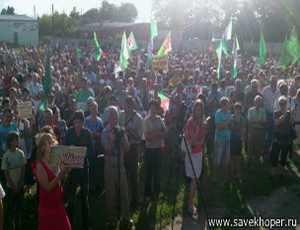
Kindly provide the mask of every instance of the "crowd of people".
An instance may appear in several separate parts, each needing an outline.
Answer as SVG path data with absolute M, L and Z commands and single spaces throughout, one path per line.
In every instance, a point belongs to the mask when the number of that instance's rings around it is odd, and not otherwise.
M 228 57 L 223 60 L 219 79 L 217 70 L 218 60 L 214 51 L 174 51 L 168 55 L 169 71 L 166 73 L 160 70 L 156 73 L 145 68 L 146 56 L 142 51 L 133 52 L 124 71 L 116 71 L 118 67 L 119 51 L 110 51 L 98 61 L 94 59 L 92 47 L 83 47 L 81 56 L 77 56 L 75 50 L 64 47 L 53 49 L 47 46 L 38 47 L 32 46 L 16 50 L 1 46 L 0 55 L 0 91 L 2 98 L 0 133 L 0 152 L 2 167 L 0 194 L 0 230 L 3 225 L 3 211 L 9 219 L 9 229 L 21 229 L 25 191 L 30 196 L 32 184 L 38 183 L 38 229 L 70 229 L 74 222 L 74 212 L 78 186 L 80 185 L 82 205 L 82 229 L 90 229 L 89 197 L 90 183 L 95 187 L 99 186 L 102 174 L 105 191 L 108 223 L 110 229 L 116 229 L 120 214 L 122 221 L 122 229 L 128 229 L 132 227 L 131 211 L 137 208 L 141 198 L 148 202 L 154 199 L 161 191 L 162 155 L 165 145 L 174 152 L 172 138 L 184 132 L 190 149 L 186 154 L 185 163 L 186 176 L 191 178 L 189 193 L 188 210 L 192 215 L 197 214 L 197 209 L 194 205 L 194 198 L 197 188 L 197 182 L 202 172 L 202 160 L 204 153 L 213 156 L 213 184 L 220 185 L 218 167 L 223 166 L 223 184 L 227 184 L 230 180 L 243 178 L 240 168 L 242 149 L 246 150 L 248 166 L 252 167 L 260 156 L 270 156 L 270 179 L 275 180 L 277 174 L 283 176 L 285 167 L 300 143 L 298 135 L 300 128 L 300 78 L 297 66 L 293 65 L 283 69 L 279 67 L 279 58 L 271 54 L 266 64 L 260 67 L 253 57 L 247 57 L 246 53 L 239 55 L 238 62 L 239 69 L 237 78 L 233 79 L 231 73 L 231 59 Z M 49 162 L 50 150 L 53 145 L 84 146 L 87 150 L 83 168 L 64 168 L 52 167 Z M 45 61 L 48 54 L 51 61 L 52 91 L 45 96 L 43 88 L 45 76 Z M 26 101 L 32 102 L 32 117 L 21 117 L 17 105 Z M 193 97 L 189 97 L 184 89 L 188 85 L 201 85 L 201 90 Z M 170 98 L 168 110 L 162 108 L 159 94 L 162 89 Z M 139 164 L 142 160 L 145 164 L 145 178 L 139 178 Z M 104 165 L 101 169 L 98 159 L 104 154 Z M 141 180 L 144 184 L 144 195 L 140 190 L 138 184 Z M 119 199 L 121 211 L 116 210 L 116 203 Z M 63 200 L 63 189 L 67 190 L 66 201 Z M 292 84 L 287 84 L 286 79 L 292 79 Z M 47 106 L 41 110 L 44 100 Z M 191 154 L 191 163 L 187 154 Z M 5 198 L 4 208 L 2 203 Z

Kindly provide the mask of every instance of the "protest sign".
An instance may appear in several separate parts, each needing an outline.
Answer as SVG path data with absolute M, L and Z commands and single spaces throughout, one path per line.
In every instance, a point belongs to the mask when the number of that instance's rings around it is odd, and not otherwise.
M 19 101 L 17 107 L 17 109 L 19 117 L 24 118 L 31 118 L 33 114 L 33 108 L 32 101 Z
M 161 68 L 165 73 L 168 72 L 168 59 L 167 55 L 155 55 L 153 56 L 152 57 L 152 71 L 154 72 L 158 72 Z
M 83 168 L 84 166 L 84 161 L 86 153 L 87 148 L 86 147 L 68 146 L 54 146 L 52 147 L 51 148 L 51 152 L 50 156 L 49 163 L 51 167 L 60 167 L 79 168 Z

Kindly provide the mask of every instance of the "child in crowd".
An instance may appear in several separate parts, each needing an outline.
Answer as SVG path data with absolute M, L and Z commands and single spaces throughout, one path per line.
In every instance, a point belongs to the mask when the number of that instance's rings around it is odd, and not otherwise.
M 243 134 L 244 123 L 243 118 L 241 114 L 242 105 L 238 102 L 237 101 L 234 105 L 234 114 L 231 115 L 231 122 L 230 126 L 231 130 L 230 143 L 230 177 L 233 178 L 236 174 L 235 179 L 240 179 L 240 164 L 242 148 Z M 234 173 L 234 169 L 236 170 L 235 175 Z
M 4 154 L 2 162 L 2 169 L 4 172 L 7 184 L 7 208 L 9 219 L 10 229 L 21 229 L 22 223 L 22 217 L 24 193 L 23 187 L 24 183 L 25 167 L 26 162 L 26 158 L 23 151 L 19 149 L 19 134 L 14 131 L 10 131 L 7 137 L 7 145 L 8 149 L 6 153 Z

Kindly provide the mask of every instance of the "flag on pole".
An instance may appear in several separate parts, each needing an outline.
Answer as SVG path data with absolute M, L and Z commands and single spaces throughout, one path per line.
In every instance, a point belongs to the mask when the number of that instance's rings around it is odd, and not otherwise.
M 149 70 L 151 66 L 151 64 L 153 53 L 153 39 L 150 38 L 150 40 L 148 44 L 148 48 L 147 48 L 148 50 L 147 55 L 147 59 L 145 65 L 146 69 L 148 69 Z
M 226 44 L 224 44 L 224 40 L 222 38 L 221 40 L 217 47 L 216 46 L 216 50 L 215 50 L 217 54 L 218 58 L 218 63 L 217 76 L 219 80 L 221 76 L 221 65 L 222 57 L 222 53 L 224 50 L 225 48 L 226 50 Z
M 99 45 L 95 31 L 94 31 L 93 35 L 94 35 L 93 37 L 95 45 L 95 50 L 94 52 L 95 60 L 98 61 L 100 60 L 102 53 L 102 51 Z
M 281 54 L 280 61 L 280 67 L 283 69 L 285 69 L 287 64 L 289 63 L 289 59 L 288 46 L 288 41 L 287 36 L 286 34 L 284 41 Z
M 121 45 L 120 58 L 120 67 L 123 72 L 127 67 L 128 62 L 127 61 L 129 57 L 129 53 L 127 45 L 126 32 L 124 31 L 123 33 Z
M 52 82 L 50 66 L 50 59 L 49 54 L 46 59 L 45 68 L 45 75 L 43 81 L 43 89 L 44 95 L 43 102 L 40 107 L 40 110 L 44 110 L 46 107 L 46 100 L 48 96 L 48 95 L 51 91 L 52 87 Z
M 238 39 L 236 33 L 235 36 L 236 48 L 239 52 L 240 48 L 240 47 Z
M 169 31 L 164 41 L 157 54 L 158 55 L 168 54 L 172 49 L 171 36 L 171 31 Z
M 151 16 L 150 21 L 150 33 L 151 39 L 155 38 L 158 34 L 158 30 L 157 25 L 153 18 Z
M 232 78 L 236 78 L 237 76 L 237 62 L 238 52 L 238 48 L 239 44 L 238 43 L 237 37 L 235 34 L 235 39 L 233 43 L 232 54 L 232 60 L 233 64 L 232 69 Z
M 129 52 L 130 51 L 135 50 L 137 49 L 137 45 L 133 32 L 131 32 L 127 40 L 127 44 Z
M 267 49 L 264 36 L 262 30 L 260 33 L 259 53 L 259 65 L 261 66 L 266 62 L 267 58 Z
M 164 110 L 165 114 L 166 113 L 169 107 L 170 99 L 170 98 L 163 94 L 159 93 L 158 92 L 158 96 L 161 100 L 161 106 Z
M 76 58 L 81 58 L 82 56 L 82 52 L 80 48 L 76 48 Z
M 226 41 L 231 40 L 232 36 L 232 19 L 231 19 L 224 32 L 224 38 Z
M 290 37 L 288 41 L 288 52 L 290 56 L 290 60 L 292 64 L 293 64 L 298 61 L 298 60 L 300 56 L 300 49 L 297 34 L 295 27 L 293 27 Z

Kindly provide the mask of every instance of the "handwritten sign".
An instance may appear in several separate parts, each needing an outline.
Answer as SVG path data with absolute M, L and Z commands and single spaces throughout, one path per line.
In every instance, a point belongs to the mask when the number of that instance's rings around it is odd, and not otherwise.
M 53 146 L 51 149 L 50 160 L 49 158 L 49 163 L 51 167 L 60 167 L 79 168 L 83 168 L 84 166 L 84 161 L 86 153 L 87 148 L 86 147 L 68 146 Z
M 33 108 L 32 101 L 19 101 L 18 106 L 17 104 L 17 109 L 18 113 L 21 118 L 31 118 L 33 114 Z
M 167 55 L 154 55 L 156 56 L 152 56 L 152 71 L 157 72 L 161 69 L 166 73 L 167 71 L 168 73 L 168 59 Z

